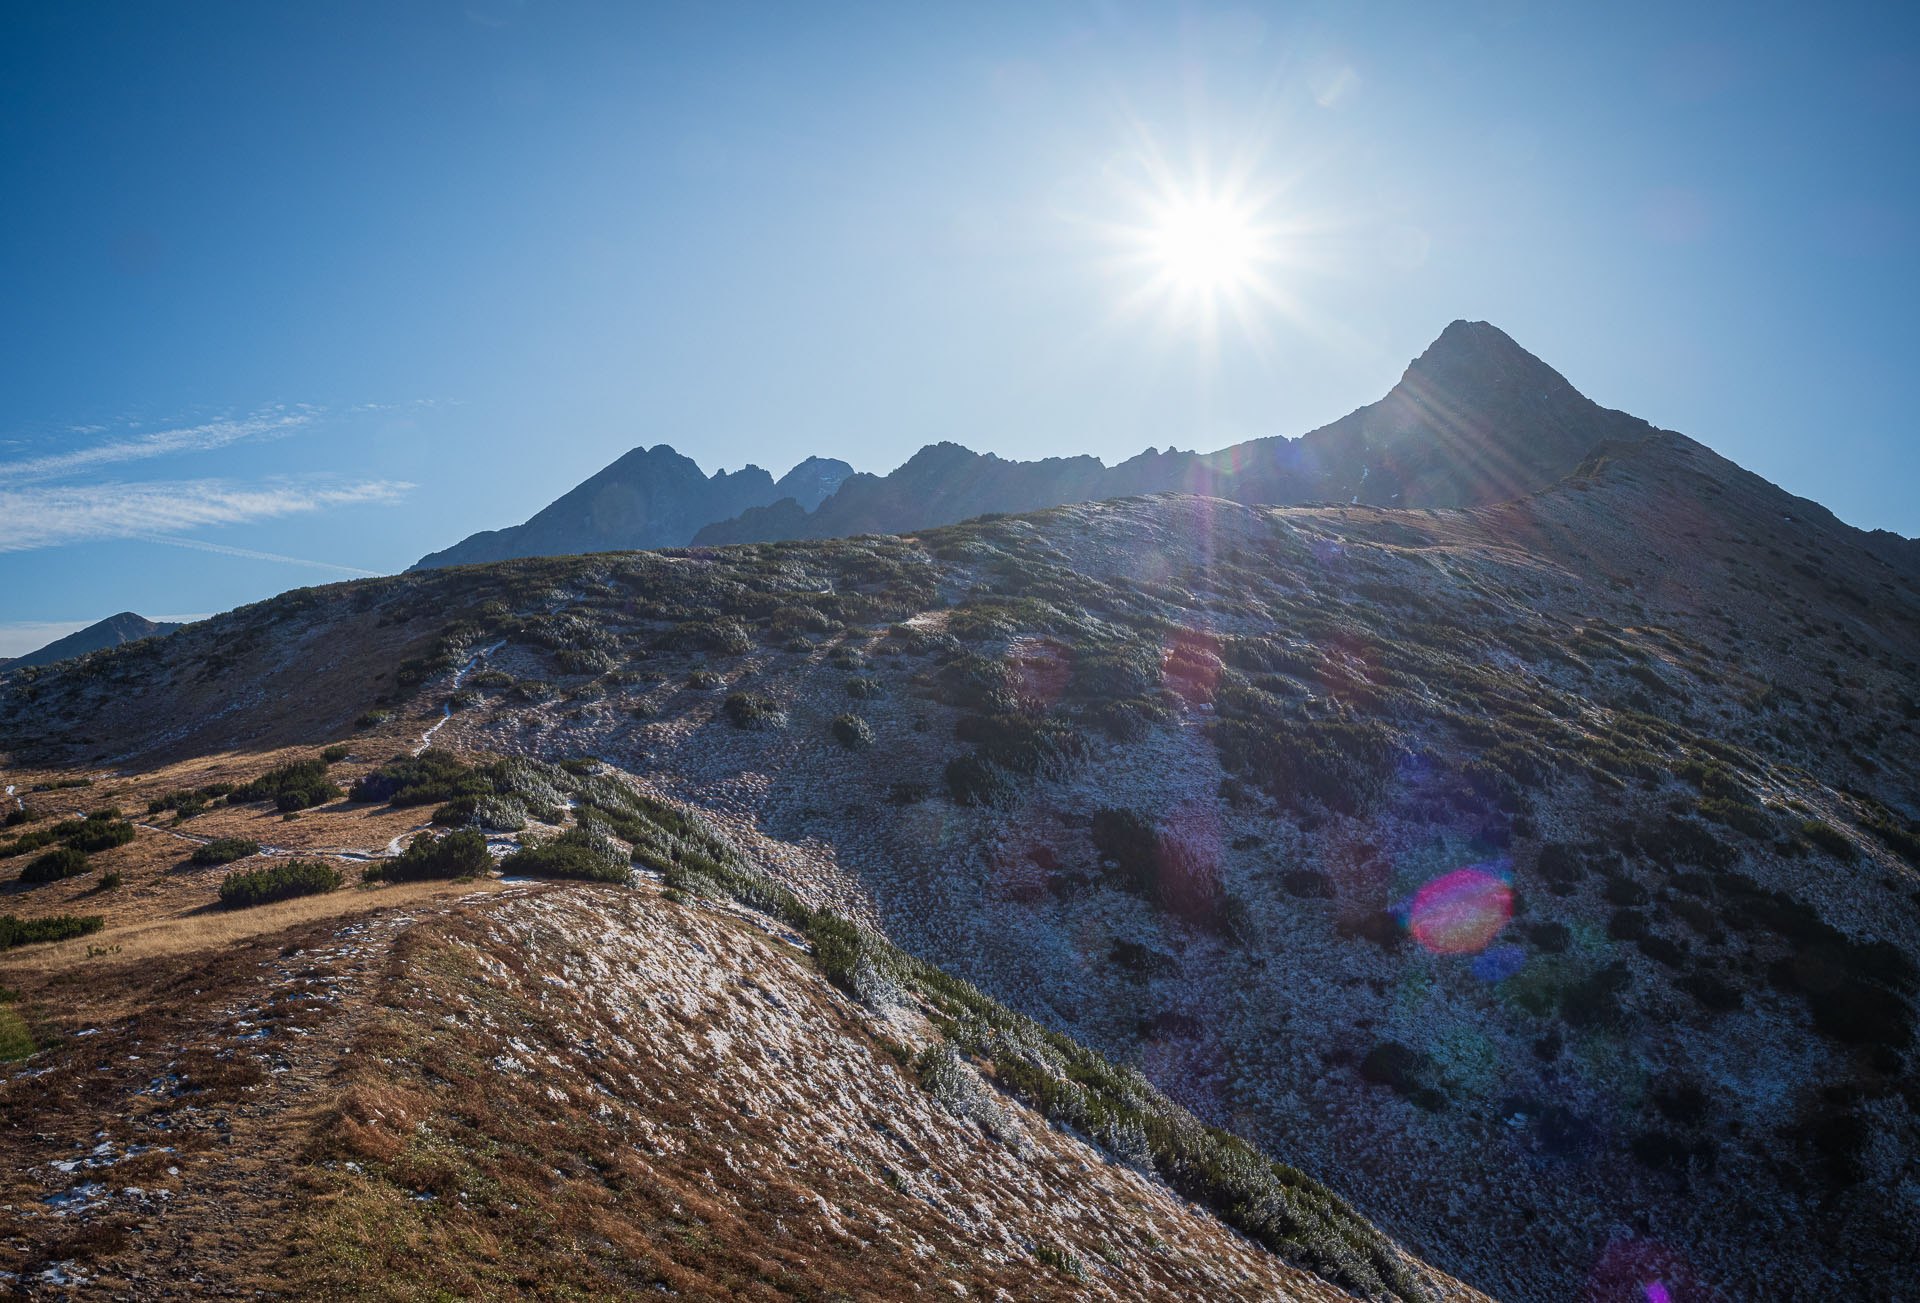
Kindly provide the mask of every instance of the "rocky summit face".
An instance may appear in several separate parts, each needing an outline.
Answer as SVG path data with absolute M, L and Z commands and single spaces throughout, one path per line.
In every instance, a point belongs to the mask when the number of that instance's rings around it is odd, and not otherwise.
M 1215 474 L 1321 485 L 1318 506 L 1251 505 L 1218 492 L 1145 493 L 896 534 L 503 561 L 302 590 L 148 641 L 0 676 L 0 752 L 16 813 L 0 844 L 11 915 L 0 923 L 0 1051 L 22 1062 L 0 1088 L 10 1150 L 0 1266 L 21 1283 L 81 1278 L 134 1298 L 192 1289 L 383 1297 L 897 1297 L 1599 1300 L 1920 1297 L 1913 1168 L 1920 1151 L 1920 560 L 1912 541 L 1858 531 L 1685 438 L 1596 407 L 1481 327 L 1458 326 L 1374 407 Z M 973 454 L 935 447 L 912 473 L 930 485 Z

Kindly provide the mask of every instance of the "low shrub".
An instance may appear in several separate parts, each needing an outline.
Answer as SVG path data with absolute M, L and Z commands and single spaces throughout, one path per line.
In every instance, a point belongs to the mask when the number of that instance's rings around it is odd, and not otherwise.
M 1155 725 L 1171 722 L 1175 717 L 1174 712 L 1157 700 L 1149 698 L 1129 698 L 1101 701 L 1094 704 L 1091 712 L 1092 720 L 1115 740 L 1125 742 L 1136 741 L 1148 735 Z
M 1380 909 L 1355 917 L 1341 918 L 1336 925 L 1336 931 L 1345 938 L 1367 940 L 1390 953 L 1397 952 L 1410 934 L 1407 918 L 1398 910 Z
M 973 752 L 951 760 L 945 767 L 944 778 L 949 794 L 957 804 L 996 807 L 1011 805 L 1018 795 L 1018 787 L 1013 777 Z
M 505 858 L 499 866 L 504 875 L 625 883 L 630 875 L 624 862 L 610 861 L 590 835 L 577 828 L 569 830 L 554 840 L 524 847 Z
M 1706 1008 L 1715 1012 L 1732 1012 L 1742 1007 L 1743 999 L 1739 990 L 1712 973 L 1697 970 L 1677 980 L 1676 986 L 1695 997 Z
M 1850 862 L 1857 857 L 1857 849 L 1852 841 L 1831 825 L 1821 820 L 1813 819 L 1800 824 L 1799 832 L 1807 841 L 1839 859 Z
M 512 797 L 489 797 L 476 800 L 470 821 L 477 827 L 491 831 L 504 832 L 517 832 L 523 830 L 529 822 L 527 809 L 520 799 Z
M 1116 865 L 1118 882 L 1126 890 L 1151 898 L 1155 892 L 1159 871 L 1158 830 L 1147 817 L 1131 809 L 1107 807 L 1096 811 L 1092 817 L 1091 836 L 1096 852 Z
M 220 838 L 197 848 L 190 857 L 192 864 L 203 867 L 225 864 L 256 854 L 260 849 L 257 842 L 238 838 Z
M 1246 775 L 1284 805 L 1295 806 L 1310 798 L 1339 813 L 1356 814 L 1371 805 L 1395 774 L 1401 750 L 1391 731 L 1377 722 L 1275 720 L 1257 714 L 1224 714 L 1207 726 L 1226 770 Z
M 61 839 L 50 829 L 43 829 L 19 835 L 7 842 L 0 844 L 0 858 L 11 857 L 32 852 L 55 844 Z
M 1684 946 L 1666 937 L 1649 932 L 1635 939 L 1635 944 L 1641 953 L 1669 968 L 1678 970 L 1684 968 L 1688 959 L 1688 951 Z
M 1683 863 L 1713 869 L 1729 867 L 1737 857 L 1734 850 L 1701 824 L 1670 816 L 1660 824 L 1643 826 L 1632 830 L 1632 840 L 1641 851 L 1665 869 Z
M 493 863 L 484 835 L 469 829 L 453 832 L 437 838 L 427 833 L 415 838 L 400 855 L 378 864 L 379 874 L 374 876 L 371 866 L 363 876 L 368 880 L 397 882 L 477 876 L 491 869 Z
M 697 669 L 689 673 L 685 681 L 685 687 L 694 690 L 705 691 L 719 688 L 723 681 L 719 675 L 709 670 Z
M 1355 1293 L 1373 1297 L 1390 1293 L 1410 1303 L 1427 1297 L 1386 1238 L 1336 1195 L 1303 1173 L 1266 1157 L 1226 1130 L 1206 1126 L 1156 1091 L 1143 1077 L 985 997 L 974 988 L 827 913 L 812 911 L 785 889 L 723 854 L 697 881 L 669 874 L 669 886 L 718 892 L 779 917 L 806 935 L 823 972 L 847 989 L 859 989 L 858 975 L 869 967 L 915 992 L 931 1011 L 934 1023 L 959 1053 L 992 1061 L 997 1083 L 1059 1125 L 1072 1128 L 1110 1152 L 1145 1165 L 1179 1194 L 1208 1207 L 1256 1243 Z
M 246 908 L 307 895 L 323 894 L 339 887 L 344 880 L 341 872 L 327 865 L 312 861 L 291 860 L 257 869 L 228 873 L 219 887 L 219 902 L 225 908 Z
M 449 753 L 438 749 L 430 749 L 417 756 L 399 756 L 362 776 L 352 787 L 349 798 L 356 802 L 386 802 L 395 806 L 410 806 L 442 803 L 464 797 L 477 797 L 494 794 L 494 785 L 471 767 Z
M 1534 925 L 1527 929 L 1528 938 L 1542 954 L 1561 954 L 1566 952 L 1571 942 L 1571 931 L 1564 923 L 1545 921 Z
M 1617 998 L 1631 983 L 1631 976 L 1624 962 L 1617 961 L 1566 987 L 1561 996 L 1561 1015 L 1569 1025 L 1579 1028 L 1615 1025 L 1625 1016 Z
M 28 864 L 18 877 L 22 883 L 39 884 L 82 875 L 90 871 L 91 866 L 86 854 L 71 847 L 61 847 L 40 856 Z
M 763 694 L 744 692 L 733 692 L 724 699 L 722 710 L 730 724 L 740 729 L 765 729 L 783 726 L 787 718 L 775 700 Z
M 817 634 L 829 634 L 836 628 L 836 624 L 829 616 L 810 606 L 788 605 L 776 608 L 767 619 L 768 627 L 773 634 L 786 638 L 808 633 Z
M 1643 906 L 1651 899 L 1650 894 L 1646 887 L 1633 879 L 1620 874 L 1610 874 L 1602 895 L 1608 903 L 1625 907 Z
M 1759 807 L 1751 804 L 1709 796 L 1699 803 L 1699 811 L 1702 816 L 1734 829 L 1750 837 L 1763 840 L 1772 838 L 1777 830 L 1773 820 Z
M 129 843 L 134 840 L 136 833 L 131 823 L 118 820 L 116 811 L 113 818 L 103 817 L 107 812 L 100 812 L 79 821 L 67 821 L 55 826 L 54 832 L 63 837 L 68 848 L 83 853 L 96 853 Z
M 1067 721 L 1013 713 L 963 716 L 956 724 L 956 737 L 976 744 L 976 751 L 948 763 L 944 775 L 952 798 L 959 804 L 1005 806 L 1018 797 L 1018 780 L 1025 778 L 1061 779 L 1088 750 L 1085 737 Z
M 335 744 L 324 749 L 321 753 L 321 760 L 326 764 L 330 765 L 344 761 L 351 755 L 351 748 L 345 744 Z
M 844 713 L 831 720 L 830 730 L 835 739 L 848 750 L 860 750 L 872 744 L 874 737 L 871 727 L 860 716 L 850 713 Z
M 99 932 L 104 926 L 103 916 L 85 916 L 59 915 L 24 920 L 9 914 L 0 917 L 0 951 L 22 945 L 59 941 Z
M 601 674 L 615 669 L 618 663 L 606 652 L 593 648 L 580 649 L 566 649 L 555 652 L 553 658 L 556 666 L 562 674 L 575 676 Z
M 0 827 L 10 828 L 35 821 L 44 816 L 34 808 L 21 806 L 7 812 L 0 822 Z
M 1696 1082 L 1681 1080 L 1664 1082 L 1654 1087 L 1649 1096 L 1650 1101 L 1664 1118 L 1684 1126 L 1694 1126 L 1705 1120 L 1710 1110 L 1711 1102 L 1703 1088 Z
M 1610 916 L 1607 926 L 1608 935 L 1616 940 L 1635 940 L 1648 935 L 1649 926 L 1646 916 L 1641 912 L 1630 909 L 1618 909 Z
M 1219 880 L 1218 867 L 1208 847 L 1191 843 L 1175 829 L 1160 829 L 1149 818 L 1131 809 L 1107 807 L 1093 813 L 1090 833 L 1096 850 L 1114 866 L 1109 872 L 1119 887 L 1152 902 L 1161 909 L 1234 938 L 1243 940 L 1249 935 L 1251 920 L 1245 903 L 1225 893 Z
M 148 802 L 147 814 L 155 815 L 169 810 L 175 812 L 180 820 L 186 820 L 204 814 L 209 806 L 228 796 L 234 789 L 233 784 L 215 783 L 198 789 L 169 792 Z
M 309 760 L 293 762 L 276 768 L 235 790 L 229 797 L 230 804 L 271 799 L 281 811 L 296 811 L 323 804 L 345 794 L 327 776 L 328 761 L 317 757 Z
M 393 717 L 393 711 L 385 709 L 374 709 L 366 712 L 357 717 L 354 722 L 354 727 L 359 730 L 366 730 L 374 728 L 389 722 Z
M 124 881 L 123 876 L 119 871 L 111 871 L 103 875 L 99 884 L 99 889 L 105 891 L 116 890 L 122 886 Z
M 848 679 L 845 684 L 845 691 L 848 696 L 857 700 L 867 700 L 879 698 L 885 695 L 884 685 L 878 679 L 871 677 L 857 677 Z
M 1305 899 L 1333 899 L 1335 895 L 1334 884 L 1327 874 L 1315 870 L 1301 869 L 1286 872 L 1282 878 L 1282 885 L 1289 895 Z
M 1389 1040 L 1375 1044 L 1361 1060 L 1358 1070 L 1363 1080 L 1373 1084 L 1386 1086 L 1400 1094 L 1409 1094 L 1421 1084 L 1420 1075 L 1429 1062 L 1425 1056 L 1398 1042 Z
M 661 649 L 702 651 L 723 656 L 745 655 L 753 649 L 753 642 L 746 628 L 735 619 L 685 622 L 661 635 L 655 645 Z

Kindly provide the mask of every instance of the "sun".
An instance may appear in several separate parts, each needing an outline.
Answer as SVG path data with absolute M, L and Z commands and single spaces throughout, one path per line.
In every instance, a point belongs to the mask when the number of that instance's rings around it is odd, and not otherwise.
M 1298 220 L 1291 219 L 1280 192 L 1239 175 L 1210 176 L 1203 168 L 1184 173 L 1153 157 L 1135 176 L 1119 178 L 1115 216 L 1105 225 L 1116 283 L 1123 288 L 1115 306 L 1119 318 L 1149 321 L 1170 340 L 1186 337 L 1211 351 L 1228 329 L 1264 345 L 1270 316 L 1290 313 L 1293 306 L 1286 279 L 1298 260 Z
M 1143 233 L 1148 255 L 1172 289 L 1191 295 L 1210 297 L 1246 288 L 1256 281 L 1266 255 L 1261 232 L 1252 213 L 1223 200 L 1208 198 L 1180 198 L 1165 203 L 1154 225 Z

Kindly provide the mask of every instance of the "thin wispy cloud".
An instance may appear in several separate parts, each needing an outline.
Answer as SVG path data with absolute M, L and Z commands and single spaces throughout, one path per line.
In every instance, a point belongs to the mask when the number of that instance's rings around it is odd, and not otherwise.
M 413 485 L 400 481 L 379 480 L 343 485 L 306 486 L 289 484 L 251 487 L 218 480 L 195 480 L 0 489 L 0 552 L 22 551 L 90 541 L 172 535 L 204 526 L 237 524 L 341 506 L 397 503 Z
M 193 539 L 155 535 L 136 535 L 144 541 L 229 556 L 316 568 L 356 576 L 377 576 L 382 572 L 322 561 L 295 557 Z
M 84 621 L 16 621 L 0 622 L 0 658 L 11 658 L 24 655 L 58 639 L 79 631 L 94 622 Z
M 317 412 L 301 409 L 288 412 L 271 412 L 240 419 L 224 420 L 133 436 L 60 452 L 0 463 L 0 482 L 27 483 L 58 479 L 81 474 L 109 466 L 171 455 L 217 450 L 247 439 L 282 436 L 314 421 Z

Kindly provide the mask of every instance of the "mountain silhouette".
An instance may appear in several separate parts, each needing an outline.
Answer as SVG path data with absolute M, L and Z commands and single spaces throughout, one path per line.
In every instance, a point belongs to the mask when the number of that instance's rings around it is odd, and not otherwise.
M 130 611 L 116 614 L 17 658 L 0 662 L 11 668 L 45 665 L 135 640 L 169 634 L 184 626 L 180 623 L 154 622 Z
M 1415 360 L 1386 397 L 1299 438 L 1267 437 L 1206 454 L 1150 450 L 1110 468 L 1091 456 L 1016 463 L 947 443 L 929 446 L 888 476 L 854 475 L 810 513 L 786 502 L 750 509 L 736 519 L 702 528 L 694 542 L 712 544 L 834 537 L 935 527 L 986 513 L 1027 511 L 1060 504 L 1164 491 L 1195 493 L 1250 504 L 1291 504 L 1326 501 L 1396 507 L 1454 507 L 1484 505 L 1535 492 L 1570 472 L 1601 442 L 1643 439 L 1655 431 L 1643 420 L 1594 404 L 1548 366 L 1489 323 L 1455 321 Z
M 694 462 L 665 445 L 632 451 L 518 527 L 476 534 L 417 563 L 415 569 L 523 557 L 625 549 L 824 538 L 931 528 L 986 514 L 1023 512 L 1079 502 L 1170 491 L 1224 498 L 1251 505 L 1282 505 L 1321 501 L 1394 507 L 1459 507 L 1491 504 L 1540 490 L 1570 472 L 1601 442 L 1643 440 L 1655 430 L 1639 418 L 1599 406 L 1494 325 L 1463 320 L 1452 322 L 1382 399 L 1303 436 L 1259 438 L 1208 453 L 1150 449 L 1111 467 L 1092 455 L 1016 462 L 947 442 L 925 446 L 889 475 L 856 474 L 842 461 L 810 457 L 777 482 L 757 467 L 706 477 Z
M 420 559 L 414 570 L 525 557 L 674 546 L 688 543 L 701 526 L 771 503 L 789 501 L 802 513 L 815 507 L 851 473 L 851 467 L 837 460 L 809 457 L 776 483 L 768 472 L 752 464 L 735 473 L 719 472 L 707 477 L 693 460 L 663 444 L 648 449 L 636 448 L 574 488 L 520 526 L 474 534 L 451 547 Z

